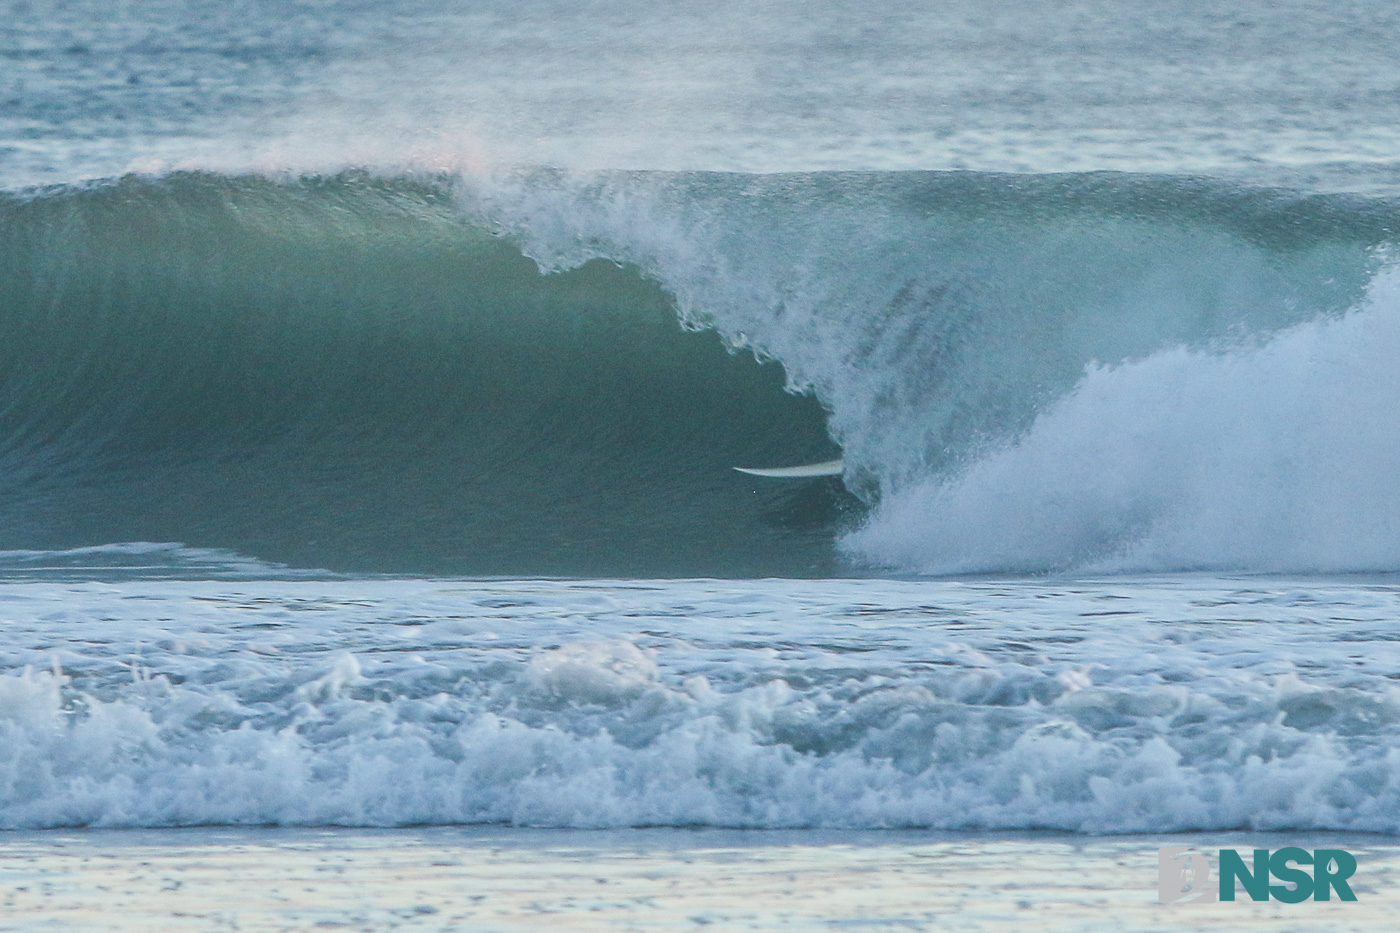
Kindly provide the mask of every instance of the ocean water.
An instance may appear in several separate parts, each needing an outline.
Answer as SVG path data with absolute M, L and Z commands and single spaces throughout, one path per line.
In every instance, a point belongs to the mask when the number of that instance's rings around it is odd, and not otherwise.
M 502 826 L 630 832 L 658 828 L 1067 834 L 1381 834 L 1400 832 L 1400 490 L 1400 63 L 1400 9 L 1378 0 L 1126 4 L 1113 2 L 707 3 L 288 0 L 69 2 L 0 1 L 0 829 L 38 833 L 77 828 Z M 839 458 L 841 477 L 775 481 L 734 471 Z

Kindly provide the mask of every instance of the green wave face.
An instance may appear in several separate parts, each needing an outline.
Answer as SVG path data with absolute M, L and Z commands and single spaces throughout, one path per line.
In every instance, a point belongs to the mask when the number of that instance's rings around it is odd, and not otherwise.
M 682 330 L 670 296 L 631 268 L 601 261 L 546 276 L 510 242 L 463 222 L 445 187 L 350 176 L 291 184 L 189 175 L 11 199 L 0 207 L 0 322 L 5 336 L 0 354 L 0 548 L 50 548 L 139 539 L 231 548 L 270 560 L 339 570 L 484 574 L 797 574 L 827 572 L 832 564 L 832 526 L 849 500 L 835 484 L 797 489 L 741 476 L 731 466 L 835 456 L 817 400 L 785 393 L 781 367 L 727 351 L 716 334 Z

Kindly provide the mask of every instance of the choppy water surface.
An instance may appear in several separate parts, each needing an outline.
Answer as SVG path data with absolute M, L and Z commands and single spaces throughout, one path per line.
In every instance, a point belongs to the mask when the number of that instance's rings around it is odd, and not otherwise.
M 36 3 L 8 0 L 0 8 L 0 176 L 18 184 L 61 182 L 173 166 L 255 167 L 274 170 L 369 164 L 542 164 L 589 169 L 726 170 L 756 172 L 846 169 L 1048 172 L 1097 170 L 1214 175 L 1261 183 L 1394 194 L 1400 105 L 1393 52 L 1400 14 L 1385 0 L 1190 3 L 1186 0 L 1127 6 L 1113 0 L 919 1 L 888 7 L 838 0 L 792 5 L 776 1 L 685 0 L 658 6 L 619 0 L 444 3 L 439 0 L 235 0 Z
M 1397 648 L 1393 630 L 1400 593 L 1393 585 L 1259 578 L 1128 578 L 1103 581 L 578 581 L 201 581 L 7 582 L 0 593 L 6 637 L 0 683 L 0 822 L 11 828 L 74 825 L 506 823 L 543 826 L 628 826 L 1041 828 L 1117 832 L 1231 828 L 1396 831 Z

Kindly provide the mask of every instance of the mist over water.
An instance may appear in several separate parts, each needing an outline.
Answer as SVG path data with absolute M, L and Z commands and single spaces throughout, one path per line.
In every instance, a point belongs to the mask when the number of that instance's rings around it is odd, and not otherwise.
M 797 9 L 776 0 L 688 0 L 647 7 L 625 0 L 442 3 L 437 0 L 226 0 L 39 3 L 7 0 L 0 8 L 0 177 L 5 185 L 41 184 L 173 168 L 323 171 L 358 165 L 452 168 L 528 164 L 583 169 L 721 170 L 751 172 L 837 170 L 1118 171 L 1205 175 L 1312 189 L 1395 193 L 1397 129 L 1393 48 L 1400 12 L 1377 0 L 1194 3 L 1176 0 L 1129 8 L 1113 0 L 1021 0 L 991 5 L 973 0 L 922 0 L 879 8 L 846 0 L 816 0 Z

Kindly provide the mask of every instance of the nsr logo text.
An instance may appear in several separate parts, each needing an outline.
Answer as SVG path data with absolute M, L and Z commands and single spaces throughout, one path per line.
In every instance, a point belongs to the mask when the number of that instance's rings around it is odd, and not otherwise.
M 1356 901 L 1348 881 L 1358 868 L 1355 857 L 1341 849 L 1317 849 L 1312 852 L 1296 847 L 1285 847 L 1271 853 L 1266 849 L 1253 849 L 1252 867 L 1234 849 L 1221 849 L 1218 854 L 1219 874 L 1218 883 L 1211 884 L 1211 864 L 1204 854 L 1182 847 L 1159 848 L 1159 901 L 1164 904 L 1229 902 L 1236 899 L 1237 880 L 1252 901 L 1266 901 L 1272 898 L 1287 903 L 1300 903 L 1307 900 L 1330 901 L 1334 893 L 1340 901 Z M 1299 866 L 1312 866 L 1312 873 Z M 1280 883 L 1270 883 L 1271 876 Z

